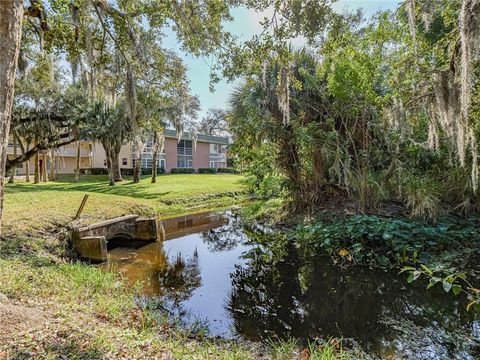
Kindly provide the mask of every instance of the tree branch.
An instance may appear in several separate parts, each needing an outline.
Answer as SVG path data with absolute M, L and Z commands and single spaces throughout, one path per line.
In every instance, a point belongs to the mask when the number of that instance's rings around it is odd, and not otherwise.
M 54 148 L 58 148 L 69 144 L 75 141 L 74 137 L 54 145 L 50 144 L 39 144 L 35 145 L 32 149 L 22 153 L 19 157 L 12 159 L 7 159 L 5 169 L 7 174 L 15 167 L 17 167 L 24 162 L 30 160 L 34 155 L 40 151 L 49 149 Z

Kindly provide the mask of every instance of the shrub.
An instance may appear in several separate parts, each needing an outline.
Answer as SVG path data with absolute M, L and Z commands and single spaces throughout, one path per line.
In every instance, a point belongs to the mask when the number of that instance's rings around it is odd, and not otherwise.
M 215 168 L 199 168 L 198 171 L 198 173 L 203 174 L 215 174 L 217 173 L 217 169 Z
M 94 175 L 108 175 L 108 170 L 105 168 L 91 168 L 90 171 L 91 174 Z
M 410 211 L 410 218 L 421 218 L 436 221 L 440 213 L 440 199 L 438 190 L 434 182 L 415 177 L 411 177 L 407 181 L 404 188 L 404 195 L 406 204 Z
M 141 174 L 144 175 L 151 175 L 152 173 L 152 168 L 142 168 L 141 170 Z M 158 167 L 157 170 L 157 174 L 164 174 L 165 172 L 165 168 L 163 167 Z
M 195 173 L 195 169 L 191 168 L 173 168 L 169 171 L 173 174 L 191 174 Z
M 258 178 L 254 176 L 248 177 L 245 181 L 247 185 L 250 192 L 259 198 L 266 199 L 281 196 L 286 196 L 285 190 L 286 188 L 285 177 L 278 175 L 268 175 L 262 179 L 258 179 Z
M 217 171 L 217 173 L 230 173 L 228 174 L 239 173 L 233 168 L 220 168 L 216 169 Z
M 120 171 L 122 175 L 131 176 L 133 176 L 134 170 L 133 168 L 121 168 Z

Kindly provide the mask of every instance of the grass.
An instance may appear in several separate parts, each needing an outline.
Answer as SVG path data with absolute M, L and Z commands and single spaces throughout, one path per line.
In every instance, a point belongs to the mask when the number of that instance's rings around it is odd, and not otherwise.
M 129 179 L 112 186 L 108 186 L 107 176 L 84 175 L 78 183 L 73 182 L 73 177 L 69 176 L 61 177 L 58 181 L 36 184 L 20 181 L 6 186 L 5 197 L 4 234 L 8 236 L 21 233 L 42 231 L 50 227 L 68 223 L 73 218 L 84 195 L 88 194 L 89 198 L 82 215 L 82 223 L 90 223 L 128 213 L 136 213 L 142 215 L 155 215 L 168 217 L 233 205 L 240 203 L 245 199 L 239 195 L 244 194 L 243 177 L 238 175 L 224 174 L 201 174 L 191 175 L 174 174 L 159 176 L 156 184 L 151 184 L 148 177 L 142 178 L 140 183 L 134 185 Z
M 44 359 L 64 358 L 75 359 L 255 359 L 280 358 L 281 353 L 299 356 L 299 350 L 281 344 L 269 347 L 205 338 L 193 338 L 189 333 L 169 324 L 162 315 L 136 303 L 134 299 L 140 288 L 127 287 L 119 275 L 103 271 L 98 267 L 77 261 L 70 252 L 67 229 L 85 193 L 90 196 L 81 218 L 83 224 L 127 213 L 169 216 L 238 204 L 245 201 L 242 177 L 238 175 L 159 175 L 157 184 L 150 184 L 150 179 L 144 178 L 138 185 L 126 180 L 113 187 L 108 186 L 106 176 L 84 176 L 78 184 L 70 177 L 62 177 L 59 181 L 37 184 L 19 182 L 6 185 L 4 232 L 0 245 L 0 292 L 8 298 L 8 304 L 25 307 L 26 311 L 42 313 L 47 320 L 24 333 L 12 335 L 8 342 L 0 343 L 0 358 L 19 359 L 35 358 Z M 311 351 L 312 358 L 324 360 L 344 357 L 331 346 Z M 326 348 L 332 356 L 322 356 Z

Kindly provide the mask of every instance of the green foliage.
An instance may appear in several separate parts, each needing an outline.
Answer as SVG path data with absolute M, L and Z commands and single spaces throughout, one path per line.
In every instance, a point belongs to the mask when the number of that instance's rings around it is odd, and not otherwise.
M 90 168 L 89 171 L 91 175 L 108 175 L 108 170 L 105 168 Z
M 359 263 L 388 267 L 392 265 L 418 262 L 427 263 L 432 254 L 469 242 L 480 241 L 480 235 L 476 229 L 479 224 L 478 219 L 446 219 L 434 225 L 405 219 L 394 219 L 375 216 L 358 215 L 337 219 L 333 221 L 319 220 L 310 225 L 299 226 L 292 237 L 302 246 L 309 246 L 332 255 L 338 255 Z
M 105 168 L 91 168 L 87 170 L 91 175 L 108 175 L 108 170 Z M 134 172 L 134 169 L 130 168 L 121 168 L 121 174 L 123 175 L 132 176 Z M 141 168 L 141 175 L 150 175 L 153 169 L 149 168 Z M 165 173 L 165 169 L 163 167 L 159 167 L 158 169 L 157 167 L 157 174 L 161 174 Z
M 272 198 L 276 197 L 285 196 L 285 181 L 284 177 L 276 175 L 268 175 L 261 179 L 251 176 L 246 178 L 245 182 L 248 187 L 249 191 L 257 197 L 264 199 Z
M 198 173 L 203 174 L 213 174 L 217 173 L 217 169 L 215 168 L 198 168 Z
M 225 168 L 217 168 L 217 173 L 231 174 L 235 174 L 239 172 L 233 168 L 229 168 L 227 167 Z
M 280 198 L 274 198 L 270 199 L 264 200 L 259 200 L 251 202 L 245 205 L 241 210 L 242 215 L 247 219 L 252 220 L 269 220 L 272 222 L 278 221 L 281 217 L 283 204 L 283 200 Z
M 410 177 L 404 186 L 406 204 L 410 211 L 411 218 L 419 218 L 428 219 L 436 221 L 441 212 L 440 196 L 435 183 L 430 179 L 426 179 Z
M 170 173 L 175 174 L 193 174 L 195 173 L 195 169 L 191 168 L 172 168 L 170 171 Z
M 472 309 L 476 312 L 480 313 L 480 289 L 476 288 L 467 278 L 467 274 L 463 272 L 457 272 L 433 265 L 429 267 L 421 263 L 419 268 L 410 266 L 404 266 L 401 272 L 408 272 L 407 282 L 410 283 L 422 277 L 428 279 L 428 284 L 426 288 L 429 289 L 438 284 L 440 284 L 445 292 L 450 292 L 456 295 L 464 294 L 468 297 L 467 311 Z
M 141 168 L 141 175 L 151 175 L 152 173 L 152 168 Z M 165 168 L 163 167 L 158 167 L 157 170 L 157 174 L 164 174 L 165 172 Z M 132 170 L 132 176 L 133 174 L 133 168 Z

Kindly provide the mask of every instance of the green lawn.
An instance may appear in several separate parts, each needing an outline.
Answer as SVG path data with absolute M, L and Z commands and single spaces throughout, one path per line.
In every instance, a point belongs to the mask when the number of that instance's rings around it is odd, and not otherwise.
M 165 217 L 232 205 L 242 201 L 241 195 L 244 191 L 242 176 L 230 174 L 171 174 L 158 176 L 156 184 L 150 184 L 150 177 L 145 177 L 136 185 L 129 179 L 110 187 L 106 176 L 83 175 L 80 182 L 75 183 L 72 176 L 65 176 L 56 181 L 38 184 L 28 183 L 21 180 L 6 186 L 5 197 L 4 234 L 9 236 L 27 232 L 41 231 L 54 225 L 68 223 L 74 215 L 84 195 L 89 193 L 89 199 L 82 215 L 82 223 L 88 223 L 128 213 L 137 213 L 141 215 L 156 215 Z

